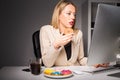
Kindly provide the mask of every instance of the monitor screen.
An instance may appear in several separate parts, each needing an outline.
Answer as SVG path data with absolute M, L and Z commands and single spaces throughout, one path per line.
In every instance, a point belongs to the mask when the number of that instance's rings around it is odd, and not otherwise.
M 120 7 L 106 4 L 98 4 L 98 7 L 96 15 L 95 24 L 92 38 L 89 51 L 88 56 L 88 65 L 92 65 L 102 63 L 106 63 L 111 62 L 116 60 L 115 52 L 116 50 L 120 45 Z

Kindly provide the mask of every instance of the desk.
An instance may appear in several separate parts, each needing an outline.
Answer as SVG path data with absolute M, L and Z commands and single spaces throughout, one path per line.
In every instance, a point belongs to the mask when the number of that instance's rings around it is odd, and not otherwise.
M 41 74 L 36 76 L 37 75 L 34 75 L 29 72 L 21 71 L 24 69 L 29 67 L 23 66 L 12 66 L 10 67 L 4 67 L 0 69 L 0 80 L 59 80 L 57 79 L 51 79 L 43 76 L 45 75 L 41 72 Z M 120 78 L 109 76 L 108 75 L 108 74 L 112 74 L 115 73 L 120 72 L 120 69 L 111 69 L 113 70 L 109 70 L 105 71 L 92 74 L 93 73 L 81 74 L 77 75 L 79 74 L 73 74 L 75 75 L 69 78 L 63 79 L 59 79 L 62 80 L 120 80 Z

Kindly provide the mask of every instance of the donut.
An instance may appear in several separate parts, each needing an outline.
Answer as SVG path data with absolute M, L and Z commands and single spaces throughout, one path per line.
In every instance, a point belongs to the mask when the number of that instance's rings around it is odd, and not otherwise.
M 49 75 L 56 70 L 50 68 L 46 68 L 44 71 L 44 74 L 48 74 Z
M 73 73 L 69 70 L 62 70 L 61 73 L 63 75 L 68 75 Z
M 51 75 L 56 75 L 57 76 L 62 75 L 61 72 L 57 71 L 53 72 L 52 71 Z
M 73 29 L 71 28 L 67 28 L 67 29 L 64 34 L 66 35 L 67 34 L 73 33 Z
M 69 70 L 65 70 L 57 71 L 55 70 L 50 68 L 46 68 L 44 71 L 44 74 L 55 76 L 62 76 L 71 74 L 73 73 Z

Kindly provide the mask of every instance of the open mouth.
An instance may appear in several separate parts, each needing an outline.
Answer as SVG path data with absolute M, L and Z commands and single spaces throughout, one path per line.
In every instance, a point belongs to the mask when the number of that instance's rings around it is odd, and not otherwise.
M 74 21 L 72 21 L 70 22 L 68 23 L 73 26 L 74 25 Z

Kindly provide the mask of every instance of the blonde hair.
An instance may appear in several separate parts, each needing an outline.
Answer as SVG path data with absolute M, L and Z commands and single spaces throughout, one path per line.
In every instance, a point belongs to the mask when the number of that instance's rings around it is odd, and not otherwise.
M 53 12 L 51 24 L 54 28 L 58 28 L 59 24 L 58 17 L 59 19 L 59 16 L 64 8 L 68 5 L 70 4 L 74 6 L 76 9 L 76 6 L 69 0 L 60 0 L 56 6 L 55 7 Z M 73 27 L 74 29 L 74 26 Z

